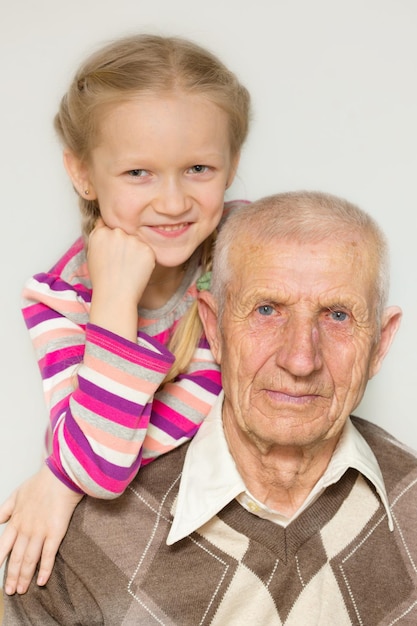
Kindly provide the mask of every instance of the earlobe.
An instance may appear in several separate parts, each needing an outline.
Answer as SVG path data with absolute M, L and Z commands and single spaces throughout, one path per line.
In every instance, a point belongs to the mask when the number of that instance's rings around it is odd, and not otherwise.
M 383 316 L 380 337 L 374 351 L 370 369 L 370 379 L 380 370 L 383 361 L 388 352 L 400 325 L 402 314 L 400 307 L 392 306 L 385 309 Z
M 64 165 L 68 175 L 70 178 L 74 187 L 80 196 L 88 199 L 89 200 L 95 200 L 97 197 L 93 186 L 89 178 L 89 174 L 87 165 L 75 156 L 73 152 L 69 150 L 65 150 L 63 156 Z
M 198 308 L 201 321 L 212 352 L 217 363 L 221 364 L 221 344 L 218 326 L 217 306 L 212 294 L 208 291 L 201 291 L 198 295 Z

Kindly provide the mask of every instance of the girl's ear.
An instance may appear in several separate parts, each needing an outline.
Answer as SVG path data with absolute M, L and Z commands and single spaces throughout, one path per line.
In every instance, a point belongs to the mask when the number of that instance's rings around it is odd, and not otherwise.
M 217 304 L 209 291 L 202 291 L 198 293 L 198 308 L 203 327 L 212 352 L 217 363 L 221 364 L 221 339 L 218 324 Z
M 89 200 L 95 200 L 97 197 L 93 186 L 90 180 L 88 166 L 83 162 L 70 150 L 65 150 L 63 156 L 64 165 L 68 175 L 70 178 L 75 189 L 76 189 L 80 196 Z
M 397 306 L 391 306 L 386 308 L 383 314 L 379 341 L 375 346 L 371 361 L 370 374 L 371 379 L 380 369 L 383 361 L 387 353 L 398 330 L 401 321 L 402 313 L 401 309 Z

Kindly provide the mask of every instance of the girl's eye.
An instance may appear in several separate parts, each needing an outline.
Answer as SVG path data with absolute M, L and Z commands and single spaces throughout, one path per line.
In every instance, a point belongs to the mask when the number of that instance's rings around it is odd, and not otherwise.
M 191 173 L 196 174 L 205 173 L 208 169 L 208 167 L 204 165 L 198 164 L 191 167 L 190 170 Z
M 148 171 L 143 169 L 132 169 L 134 170 L 130 170 L 127 172 L 130 176 L 135 177 L 142 177 L 148 175 Z
M 339 310 L 334 310 L 330 311 L 331 318 L 335 321 L 341 322 L 345 321 L 348 317 L 348 315 L 346 312 Z
M 269 316 L 273 314 L 274 313 L 274 309 L 273 306 L 269 305 L 262 305 L 257 308 L 257 311 L 260 315 L 265 316 Z

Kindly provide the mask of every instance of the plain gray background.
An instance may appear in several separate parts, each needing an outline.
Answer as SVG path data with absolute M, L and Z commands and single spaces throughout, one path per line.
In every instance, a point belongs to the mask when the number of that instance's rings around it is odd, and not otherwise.
M 0 0 L 1 99 L 0 104 L 0 173 L 2 204 L 0 257 L 2 276 L 1 370 L 0 501 L 4 500 L 13 488 L 37 469 L 41 459 L 43 431 L 47 420 L 38 371 L 20 311 L 20 294 L 25 280 L 34 273 L 48 270 L 79 233 L 77 201 L 62 167 L 61 151 L 51 126 L 54 112 L 75 68 L 84 56 L 112 38 L 139 31 L 186 36 L 214 50 L 239 76 L 252 93 L 254 116 L 250 137 L 243 154 L 238 178 L 227 197 L 253 199 L 274 192 L 299 189 L 318 189 L 342 195 L 362 206 L 377 218 L 389 236 L 392 252 L 392 278 L 391 301 L 405 310 L 401 330 L 379 376 L 371 382 L 366 397 L 357 413 L 380 424 L 417 449 L 415 395 L 417 387 L 417 247 L 416 243 L 417 99 L 417 3 L 413 0 L 265 0 L 245 3 L 241 0 L 179 1 L 157 0 L 73 0 L 69 3 L 56 0 Z

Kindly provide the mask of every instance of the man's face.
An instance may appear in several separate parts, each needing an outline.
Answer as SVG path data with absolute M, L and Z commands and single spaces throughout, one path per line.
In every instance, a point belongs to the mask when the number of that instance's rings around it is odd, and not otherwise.
M 380 342 L 374 315 L 373 269 L 363 242 L 348 235 L 344 238 L 328 239 L 319 243 L 298 243 L 286 240 L 260 245 L 247 240 L 232 250 L 230 258 L 233 274 L 221 327 L 215 331 L 216 338 L 211 342 L 213 351 L 222 368 L 222 376 L 225 393 L 224 420 L 228 420 L 266 449 L 272 446 L 310 446 L 338 436 L 348 416 L 361 400 L 367 382 L 376 372 L 391 340 L 383 329 Z

